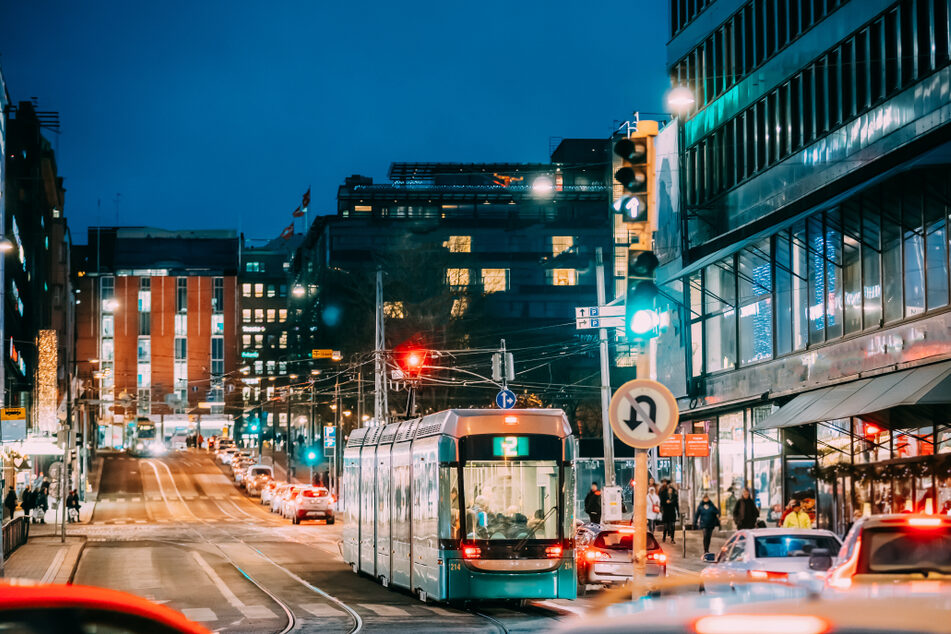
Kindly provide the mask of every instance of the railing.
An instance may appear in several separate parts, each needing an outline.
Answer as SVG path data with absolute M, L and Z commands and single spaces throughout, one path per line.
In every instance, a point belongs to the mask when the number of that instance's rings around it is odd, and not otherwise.
M 4 559 L 8 558 L 18 547 L 26 543 L 29 535 L 29 522 L 27 517 L 20 516 L 6 522 L 3 526 L 2 530 L 3 550 Z

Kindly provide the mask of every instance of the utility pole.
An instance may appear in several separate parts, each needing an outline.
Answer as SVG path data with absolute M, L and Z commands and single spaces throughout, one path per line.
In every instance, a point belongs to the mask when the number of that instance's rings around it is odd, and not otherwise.
M 358 392 L 357 415 L 358 424 L 362 427 L 363 425 L 363 416 L 364 410 L 362 376 L 362 366 L 358 371 L 357 383 L 358 385 Z
M 290 385 L 288 385 L 286 412 L 286 436 L 285 447 L 288 482 L 293 474 L 293 442 L 291 436 L 291 400 L 293 391 Z
M 374 366 L 374 425 L 383 425 L 387 423 L 388 413 L 387 382 L 385 356 L 385 346 L 383 300 L 383 273 L 382 268 L 377 268 L 375 301 L 376 305 Z
M 599 341 L 601 386 L 600 388 L 604 455 L 605 487 L 612 487 L 616 485 L 614 450 L 614 437 L 609 418 L 609 405 L 611 398 L 610 367 L 608 337 L 606 328 L 599 328 Z M 597 302 L 599 307 L 606 305 L 603 256 L 602 247 L 596 247 L 596 274 Z
M 340 403 L 339 380 L 339 375 L 335 381 L 334 396 L 334 409 L 335 445 L 333 449 L 333 459 L 332 464 L 334 491 L 338 496 L 339 500 L 337 469 L 337 446 L 341 443 L 340 425 L 341 407 Z

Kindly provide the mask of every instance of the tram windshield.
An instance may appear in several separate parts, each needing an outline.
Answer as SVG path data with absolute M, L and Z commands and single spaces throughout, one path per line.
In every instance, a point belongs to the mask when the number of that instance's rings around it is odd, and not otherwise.
M 526 461 L 474 461 L 466 461 L 463 471 L 463 481 L 465 501 L 466 535 L 469 539 L 507 540 L 518 539 L 558 539 L 559 514 L 557 509 L 559 488 L 558 482 L 559 474 L 558 464 L 554 460 Z

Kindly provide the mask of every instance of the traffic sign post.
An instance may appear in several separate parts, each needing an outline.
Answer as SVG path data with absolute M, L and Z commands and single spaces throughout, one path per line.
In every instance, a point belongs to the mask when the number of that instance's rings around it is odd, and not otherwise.
M 497 395 L 495 401 L 497 406 L 501 409 L 510 409 L 514 407 L 516 403 L 516 396 L 511 390 L 505 389 L 501 389 Z
M 679 411 L 675 397 L 663 384 L 647 379 L 635 379 L 624 384 L 614 393 L 609 406 L 609 418 L 612 429 L 623 442 L 635 448 L 635 478 L 632 556 L 634 569 L 632 595 L 635 599 L 641 596 L 646 572 L 646 542 L 647 528 L 646 505 L 648 470 L 647 463 L 647 450 L 660 444 L 672 435 L 678 425 Z

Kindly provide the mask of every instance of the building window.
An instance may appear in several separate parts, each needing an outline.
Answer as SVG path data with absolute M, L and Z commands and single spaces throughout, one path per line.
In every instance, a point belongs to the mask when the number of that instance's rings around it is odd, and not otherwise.
M 106 276 L 101 278 L 100 282 L 101 290 L 101 299 L 105 301 L 114 298 L 114 287 L 115 281 L 113 276 Z
M 213 336 L 211 339 L 211 374 L 214 376 L 220 376 L 224 374 L 224 338 L 220 336 Z
M 276 293 L 276 288 L 274 284 L 268 284 L 267 287 L 267 298 L 271 298 L 275 297 Z
M 245 323 L 250 323 L 252 318 L 252 310 L 250 309 L 242 309 L 242 321 Z
M 263 297 L 264 293 L 264 287 L 263 283 L 254 284 L 254 297 L 259 298 Z
M 114 361 L 114 344 L 112 339 L 111 339 L 101 341 L 101 360 L 106 363 Z
M 444 244 L 450 252 L 461 253 L 471 253 L 471 236 L 450 236 Z
M 150 345 L 150 337 L 139 337 L 137 343 L 137 359 L 139 363 L 148 363 L 150 360 L 151 347 Z
M 268 360 L 266 363 L 266 370 L 268 375 L 273 375 L 275 372 L 276 366 L 276 362 L 272 360 Z
M 705 359 L 707 372 L 714 372 L 733 368 L 736 363 L 736 339 L 735 280 L 732 258 L 707 266 L 704 272 L 705 283 L 704 302 L 704 341 L 706 352 Z
M 213 281 L 212 308 L 213 312 L 220 313 L 223 311 L 224 305 L 224 297 L 223 278 L 214 276 Z
M 468 298 L 454 298 L 451 310 L 451 316 L 457 318 L 463 316 L 468 308 Z
M 287 318 L 287 309 L 279 309 L 278 312 L 278 318 L 279 322 L 285 322 Z
M 179 277 L 176 281 L 177 312 L 182 313 L 187 311 L 187 278 L 183 277 Z
M 272 324 L 275 320 L 276 314 L 276 310 L 274 309 L 267 309 L 266 313 L 267 317 L 267 322 Z
M 174 341 L 174 352 L 176 360 L 187 360 L 187 339 L 184 337 L 176 337 Z
M 550 272 L 550 280 L 552 285 L 557 286 L 575 286 L 577 283 L 577 273 L 576 269 L 560 269 L 552 269 Z
M 224 318 L 223 314 L 218 314 L 212 314 L 211 319 L 211 325 L 212 335 L 224 335 Z
M 103 315 L 101 322 L 101 333 L 103 337 L 114 337 L 114 315 Z
M 769 240 L 751 248 L 745 249 L 739 253 L 738 290 L 739 320 L 739 355 L 741 364 L 747 364 L 772 358 L 773 352 L 773 323 L 771 266 Z
M 278 296 L 281 297 L 286 297 L 287 293 L 287 285 L 285 284 L 281 284 L 278 288 Z
M 283 331 L 280 333 L 279 346 L 282 350 L 287 348 L 288 335 L 287 331 Z
M 183 337 L 187 336 L 187 314 L 176 314 L 174 320 L 174 335 L 179 337 Z
M 454 287 L 462 287 L 470 284 L 470 271 L 466 268 L 449 268 L 447 271 L 447 285 Z
M 138 308 L 139 312 L 149 312 L 151 309 L 151 301 L 150 278 L 144 277 L 139 279 L 140 287 L 138 294 Z
M 484 292 L 488 293 L 508 291 L 509 286 L 509 269 L 498 269 L 484 268 L 482 271 L 482 283 Z
M 249 299 L 252 295 L 252 284 L 248 283 L 242 283 L 242 296 Z
M 384 302 L 383 312 L 386 317 L 392 319 L 401 319 L 405 318 L 404 302 L 400 301 L 392 301 L 390 302 Z
M 150 365 L 147 363 L 139 363 L 137 366 L 137 387 L 146 387 L 150 386 L 151 374 Z
M 262 334 L 257 334 L 255 335 L 254 336 L 255 344 L 255 348 L 259 349 L 263 348 L 264 344 L 264 335 Z
M 254 309 L 254 319 L 256 323 L 264 323 L 264 309 Z
M 187 389 L 187 362 L 183 360 L 176 360 L 173 365 L 173 377 L 175 390 L 180 393 L 180 398 L 185 399 L 184 391 Z
M 574 237 L 570 236 L 551 236 L 552 246 L 552 255 L 557 256 L 573 248 L 574 244 Z
M 246 261 L 246 272 L 253 273 L 262 272 L 262 263 L 258 261 Z
M 249 348 L 251 347 L 252 337 L 250 334 L 246 334 L 242 335 L 242 346 L 245 348 Z
M 254 363 L 254 373 L 260 376 L 263 372 L 263 365 L 264 367 L 263 361 L 257 359 Z
M 277 344 L 277 334 L 267 334 L 267 344 L 268 348 L 272 349 L 276 348 Z
M 138 334 L 141 335 L 150 335 L 150 312 L 140 312 L 138 316 L 139 325 Z
M 287 363 L 283 361 L 279 362 L 279 374 L 283 375 L 288 373 L 287 372 Z

